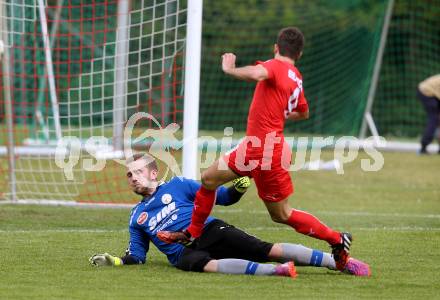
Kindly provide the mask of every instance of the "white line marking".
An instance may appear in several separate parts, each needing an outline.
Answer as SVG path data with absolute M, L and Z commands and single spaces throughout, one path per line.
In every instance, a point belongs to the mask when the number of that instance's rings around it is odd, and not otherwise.
M 5 233 L 58 233 L 120 233 L 127 232 L 128 234 L 128 229 L 109 230 L 103 229 L 83 229 L 77 228 L 79 229 L 52 229 L 32 230 L 34 229 L 28 230 L 0 230 L 0 234 Z
M 13 204 L 30 205 L 34 204 L 38 205 L 73 206 L 91 208 L 131 208 L 137 203 L 88 203 L 71 201 L 51 200 L 36 200 L 30 199 L 32 200 L 4 201 L 0 201 L 0 204 Z M 362 211 L 349 211 L 345 212 L 335 211 L 312 211 L 313 214 L 319 215 L 342 216 L 371 217 L 383 217 L 406 218 L 419 218 L 440 219 L 440 214 L 419 214 L 397 213 L 364 212 Z M 249 210 L 237 208 L 230 208 L 228 209 L 216 209 L 216 212 L 220 213 L 229 214 L 247 213 L 254 214 L 268 214 L 267 210 Z
M 100 233 L 128 233 L 128 229 L 113 229 L 109 230 L 101 229 L 54 229 L 32 230 L 0 230 L 0 234 L 6 234 L 29 233 L 41 234 L 48 233 L 93 233 L 91 234 Z M 395 231 L 402 232 L 425 231 L 433 231 L 435 232 L 440 231 L 440 227 L 428 227 L 412 226 L 408 226 L 392 227 L 384 226 L 382 227 L 366 227 L 350 228 L 350 230 L 354 232 L 359 231 Z M 276 226 L 269 226 L 265 227 L 241 227 L 240 229 L 247 231 L 290 231 L 295 232 L 290 227 L 286 226 L 274 227 Z
M 97 203 L 89 202 L 78 202 L 74 201 L 54 200 L 41 200 L 30 199 L 26 200 L 8 201 L 10 200 L 0 201 L 0 205 L 31 205 L 54 206 L 72 207 L 93 208 L 120 208 L 124 209 L 133 207 L 138 203 L 111 203 L 95 202 Z

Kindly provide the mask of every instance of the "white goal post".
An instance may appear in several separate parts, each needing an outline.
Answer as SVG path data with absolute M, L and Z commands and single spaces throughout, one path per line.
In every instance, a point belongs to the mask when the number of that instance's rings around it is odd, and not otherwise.
M 198 136 L 200 84 L 201 47 L 202 29 L 202 22 L 203 0 L 189 0 L 188 5 L 187 38 L 186 43 L 186 56 L 185 85 L 184 108 L 184 120 L 183 128 L 184 132 L 183 157 L 183 176 L 189 178 L 196 179 L 197 170 Z

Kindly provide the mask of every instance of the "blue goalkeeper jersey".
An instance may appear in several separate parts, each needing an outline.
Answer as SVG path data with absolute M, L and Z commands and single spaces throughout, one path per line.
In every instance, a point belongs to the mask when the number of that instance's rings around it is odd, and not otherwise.
M 132 209 L 129 224 L 130 240 L 128 250 L 131 256 L 136 257 L 140 262 L 145 263 L 150 241 L 163 253 L 166 254 L 168 259 L 171 264 L 176 265 L 183 250 L 184 246 L 180 244 L 166 244 L 157 238 L 157 231 L 180 231 L 185 229 L 190 225 L 195 195 L 201 185 L 196 181 L 180 177 L 174 177 L 169 181 L 158 186 L 154 194 L 145 198 Z M 230 197 L 226 187 L 218 187 L 217 194 L 216 205 L 229 205 L 234 202 Z M 205 226 L 215 218 L 208 217 Z

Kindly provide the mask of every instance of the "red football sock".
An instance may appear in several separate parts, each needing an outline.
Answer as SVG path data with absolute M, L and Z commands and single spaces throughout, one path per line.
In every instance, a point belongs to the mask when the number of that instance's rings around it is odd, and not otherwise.
M 310 214 L 306 212 L 299 210 L 293 210 L 287 222 L 293 228 L 298 232 L 318 239 L 327 241 L 331 245 L 337 244 L 341 243 L 341 237 L 339 232 L 335 231 L 321 222 L 317 218 Z
M 212 210 L 216 197 L 216 190 L 208 190 L 202 186 L 197 192 L 195 197 L 191 223 L 187 230 L 188 230 L 192 237 L 196 238 L 200 236 L 202 232 L 205 222 Z

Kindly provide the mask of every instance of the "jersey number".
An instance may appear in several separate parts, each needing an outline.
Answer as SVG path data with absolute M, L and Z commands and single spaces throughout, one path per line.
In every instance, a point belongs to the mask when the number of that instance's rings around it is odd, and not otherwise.
M 300 89 L 298 86 L 291 95 L 290 97 L 289 97 L 287 110 L 285 110 L 285 117 L 287 118 L 290 113 L 297 107 L 300 93 Z
M 295 73 L 291 70 L 289 70 L 288 73 L 288 77 L 297 83 L 297 85 L 298 85 L 290 96 L 288 102 L 287 110 L 285 110 L 285 117 L 287 118 L 290 112 L 291 113 L 297 107 L 299 98 L 301 92 L 302 84 L 302 80 L 297 77 Z
M 300 93 L 300 89 L 298 86 L 294 91 L 289 98 L 288 103 L 288 111 L 291 112 L 297 107 L 298 103 L 298 101 Z

